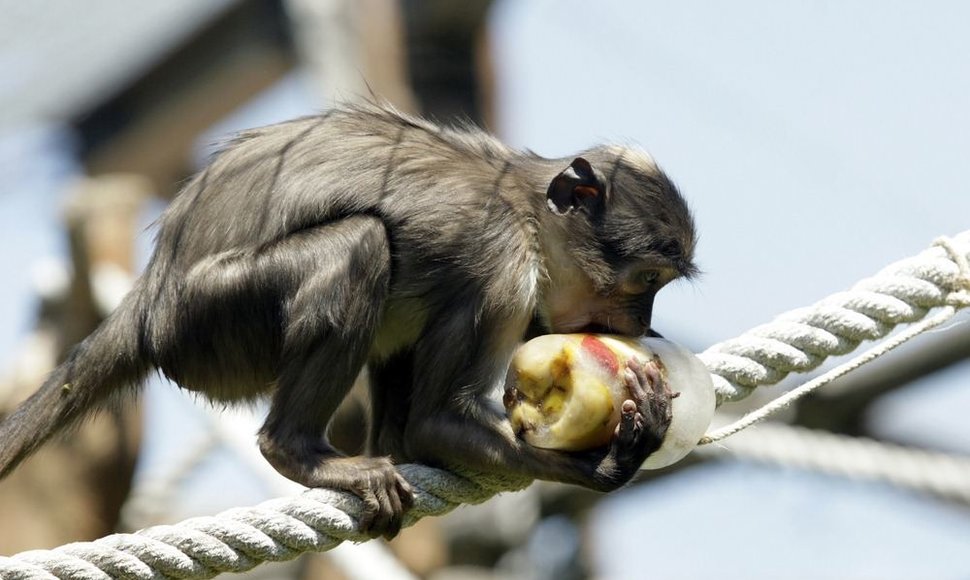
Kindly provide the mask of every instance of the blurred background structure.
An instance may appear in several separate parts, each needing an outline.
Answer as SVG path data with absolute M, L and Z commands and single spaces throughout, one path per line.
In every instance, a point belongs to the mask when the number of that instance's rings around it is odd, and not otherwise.
M 119 299 L 151 249 L 152 221 L 219 143 L 236 130 L 324 110 L 336 101 L 382 96 L 400 108 L 447 122 L 471 119 L 515 146 L 558 157 L 602 141 L 638 142 L 656 157 L 692 204 L 701 234 L 698 257 L 705 274 L 697 283 L 671 286 L 659 296 L 655 323 L 661 333 L 698 351 L 792 308 L 807 305 L 925 247 L 937 236 L 970 229 L 970 199 L 965 171 L 970 150 L 969 6 L 962 3 L 776 3 L 763 0 L 688 3 L 479 0 L 169 0 L 0 2 L 0 337 L 0 414 L 32 391 L 67 348 L 88 333 Z M 970 577 L 970 506 L 956 499 L 753 460 L 729 439 L 721 446 L 609 496 L 544 483 L 419 524 L 388 544 L 372 542 L 253 571 L 253 578 L 902 578 Z M 49 446 L 0 484 L 0 555 L 50 546 L 253 503 L 294 489 L 263 463 L 253 442 L 259 413 L 208 408 L 157 380 L 135 406 L 87 425 L 79 434 Z M 796 425 L 967 456 L 970 452 L 970 327 L 964 314 L 956 323 L 919 339 L 804 402 L 782 419 Z M 346 412 L 345 447 L 360 445 L 353 406 Z M 776 387 L 754 398 L 762 401 L 782 391 Z

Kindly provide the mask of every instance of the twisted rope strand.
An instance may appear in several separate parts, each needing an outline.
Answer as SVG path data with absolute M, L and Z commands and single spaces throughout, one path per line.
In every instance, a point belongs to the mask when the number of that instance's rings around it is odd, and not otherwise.
M 3 580 L 68 578 L 80 580 L 186 578 L 211 578 L 221 573 L 246 571 L 263 562 L 288 560 L 308 551 L 326 551 L 347 540 L 358 542 L 370 539 L 360 533 L 357 522 L 363 510 L 363 503 L 355 495 L 326 489 L 310 489 L 297 496 L 272 500 L 247 508 L 234 508 L 213 516 L 192 518 L 173 525 L 152 526 L 133 534 L 114 534 L 95 541 L 69 544 L 50 550 L 35 550 L 0 558 L 0 576 Z M 520 489 L 529 483 L 523 480 L 481 476 L 472 479 L 450 472 L 419 465 L 403 465 L 398 468 L 414 489 L 414 506 L 405 519 L 407 527 L 422 517 L 447 513 L 462 503 L 479 503 L 502 491 Z
M 862 341 L 883 338 L 899 325 L 919 321 L 933 308 L 950 307 L 955 311 L 970 305 L 970 230 L 951 238 L 941 238 L 919 255 L 891 264 L 874 276 L 860 281 L 849 290 L 837 293 L 810 306 L 785 313 L 769 323 L 755 328 L 736 338 L 715 344 L 698 355 L 712 373 L 719 404 L 745 398 L 758 386 L 777 383 L 792 372 L 804 372 L 816 368 L 830 356 L 846 354 L 856 349 Z
M 724 427 L 707 434 L 699 441 L 698 445 L 706 445 L 723 439 L 764 420 L 769 416 L 788 407 L 799 399 L 867 363 L 885 354 L 918 335 L 947 322 L 957 311 L 951 306 L 946 306 L 934 316 L 905 330 L 891 339 L 872 348 L 847 362 L 837 366 L 824 374 L 798 387 L 787 392 L 752 412 Z
M 719 388 L 719 403 L 750 392 L 750 385 L 732 385 L 712 366 L 724 361 L 733 363 L 743 352 L 745 364 L 765 377 L 768 384 L 778 382 L 789 372 L 796 370 L 804 371 L 819 365 L 827 357 L 823 345 L 831 346 L 831 354 L 841 354 L 843 349 L 869 336 L 876 338 L 888 333 L 898 324 L 918 320 L 933 306 L 941 306 L 938 312 L 848 361 L 784 394 L 728 425 L 705 435 L 697 444 L 704 445 L 721 440 L 753 425 L 827 384 L 896 348 L 911 339 L 950 320 L 960 309 L 970 304 L 970 231 L 961 234 L 963 247 L 951 238 L 938 238 L 920 257 L 942 250 L 949 261 L 934 255 L 922 262 L 912 258 L 891 265 L 876 276 L 865 280 L 852 290 L 835 294 L 809 307 L 783 315 L 770 324 L 754 329 L 750 338 L 742 337 L 713 346 L 700 356 L 715 377 L 715 389 Z M 936 282 L 930 287 L 923 279 L 906 279 L 899 272 L 915 272 Z M 906 302 L 899 296 L 920 297 L 918 306 Z M 787 344 L 785 337 L 795 337 L 797 344 L 809 353 Z M 794 317 L 798 335 L 786 322 Z M 956 269 L 951 276 L 939 276 L 941 271 L 949 271 L 951 267 Z M 717 359 L 717 352 L 730 352 L 729 358 Z M 817 326 L 825 326 L 824 335 L 815 331 Z M 928 295 L 936 297 L 938 304 L 924 298 Z

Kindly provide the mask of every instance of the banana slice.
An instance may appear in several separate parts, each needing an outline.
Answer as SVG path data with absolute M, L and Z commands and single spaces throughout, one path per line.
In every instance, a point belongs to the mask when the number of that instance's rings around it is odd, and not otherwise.
M 672 464 L 690 452 L 707 429 L 713 416 L 715 405 L 713 386 L 707 369 L 692 353 L 670 341 L 654 338 L 636 339 L 607 335 L 574 334 L 570 335 L 542 335 L 520 346 L 513 357 L 504 400 L 509 419 L 516 433 L 532 446 L 568 451 L 585 450 L 608 444 L 620 419 L 620 407 L 624 399 L 629 398 L 623 377 L 627 362 L 635 358 L 645 365 L 651 365 L 673 393 L 680 393 L 672 402 L 672 419 L 661 447 L 647 458 L 642 468 L 653 469 Z

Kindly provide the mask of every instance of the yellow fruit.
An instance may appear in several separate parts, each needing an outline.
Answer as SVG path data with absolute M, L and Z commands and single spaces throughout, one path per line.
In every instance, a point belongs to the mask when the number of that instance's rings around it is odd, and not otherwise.
M 704 366 L 688 351 L 664 339 L 634 339 L 605 335 L 572 334 L 568 335 L 542 335 L 520 346 L 513 357 L 504 402 L 514 431 L 532 446 L 569 451 L 585 450 L 609 444 L 619 420 L 622 401 L 630 398 L 624 377 L 628 360 L 635 359 L 645 365 L 654 365 L 656 372 L 674 393 L 681 393 L 671 401 L 673 416 L 662 446 L 647 459 L 643 467 L 654 468 L 670 464 L 687 454 L 707 429 L 714 411 L 714 395 L 710 377 Z

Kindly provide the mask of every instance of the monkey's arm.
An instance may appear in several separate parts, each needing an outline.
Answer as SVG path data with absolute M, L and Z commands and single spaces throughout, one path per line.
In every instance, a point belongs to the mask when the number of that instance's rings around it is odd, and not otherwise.
M 487 399 L 485 387 L 476 387 L 483 376 L 494 376 L 495 371 L 492 357 L 476 356 L 474 350 L 460 351 L 451 360 L 455 366 L 449 368 L 449 360 L 418 352 L 415 362 L 415 389 L 405 439 L 409 458 L 440 465 L 457 465 L 488 472 L 503 472 L 579 485 L 604 492 L 616 489 L 629 481 L 649 454 L 659 448 L 671 420 L 671 394 L 663 382 L 645 374 L 642 367 L 631 366 L 627 375 L 628 399 L 623 402 L 620 423 L 610 444 L 595 450 L 579 453 L 548 450 L 537 448 L 516 437 L 505 415 Z M 444 397 L 429 387 L 428 379 L 441 380 L 452 370 L 458 385 L 466 386 L 459 393 Z M 460 325 L 453 318 L 442 332 L 454 331 Z
M 424 461 L 444 465 L 459 465 L 487 472 L 504 472 L 536 478 L 574 484 L 601 491 L 610 491 L 622 486 L 631 479 L 648 455 L 659 447 L 669 423 L 669 393 L 664 393 L 662 383 L 650 384 L 638 369 L 639 378 L 630 383 L 631 397 L 623 403 L 620 422 L 610 446 L 582 453 L 547 450 L 534 447 L 515 436 L 504 415 L 480 402 L 473 403 L 462 411 L 448 409 L 409 433 L 409 452 Z

